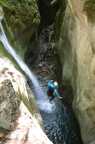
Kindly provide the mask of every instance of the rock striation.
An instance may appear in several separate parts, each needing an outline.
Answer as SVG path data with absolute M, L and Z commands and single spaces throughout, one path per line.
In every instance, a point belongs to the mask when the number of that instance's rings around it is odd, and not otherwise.
M 0 143 L 9 144 L 23 143 L 24 144 L 32 143 L 41 144 L 52 144 L 49 140 L 45 134 L 42 129 L 42 122 L 41 117 L 37 108 L 35 101 L 35 99 L 31 91 L 23 74 L 20 73 L 14 66 L 11 61 L 6 58 L 2 56 L 0 56 L 0 139 Z M 6 135 L 6 139 L 2 139 L 1 138 L 4 138 Z M 9 132 L 10 130 L 10 134 Z
M 65 12 L 65 16 L 61 17 L 61 26 L 60 31 L 58 36 L 59 38 L 57 42 L 57 47 L 59 52 L 62 65 L 63 73 L 63 79 L 66 84 L 71 86 L 73 89 L 74 96 L 73 103 L 73 107 L 80 125 L 81 133 L 84 144 L 90 144 L 95 143 L 95 1 L 93 0 L 83 0 L 85 1 L 77 0 L 68 0 L 67 3 L 66 11 Z

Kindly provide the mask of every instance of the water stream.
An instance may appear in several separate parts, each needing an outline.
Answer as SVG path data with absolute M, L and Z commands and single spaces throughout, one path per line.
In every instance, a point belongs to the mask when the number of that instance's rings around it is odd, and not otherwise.
M 31 71 L 28 67 L 18 55 L 15 51 L 13 47 L 10 44 L 5 34 L 2 24 L 0 22 L 0 40 L 2 43 L 7 52 L 12 56 L 20 67 L 21 69 L 27 76 L 31 81 L 35 92 L 35 96 L 37 100 L 37 103 L 41 113 L 43 120 L 44 130 L 51 141 L 55 144 L 64 144 L 64 142 L 67 144 L 82 144 L 79 128 L 74 114 L 71 107 L 70 108 L 64 105 L 64 103 L 59 99 L 55 99 L 51 104 L 49 101 L 47 95 L 43 90 L 39 83 L 38 79 L 36 77 Z
M 46 94 L 40 86 L 40 85 L 36 77 L 31 71 L 28 67 L 23 61 L 20 56 L 16 53 L 14 49 L 10 44 L 7 38 L 3 28 L 2 23 L 0 23 L 0 40 L 2 43 L 5 49 L 14 59 L 21 69 L 28 77 L 31 81 L 32 82 L 35 93 L 35 94 L 37 101 L 38 106 L 40 110 L 44 111 L 49 112 L 49 113 L 53 111 L 55 106 L 54 103 L 50 103 Z

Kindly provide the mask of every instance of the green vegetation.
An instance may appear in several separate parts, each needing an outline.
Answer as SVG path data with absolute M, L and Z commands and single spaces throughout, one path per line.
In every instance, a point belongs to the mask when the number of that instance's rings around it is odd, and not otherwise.
M 23 57 L 31 38 L 35 36 L 34 35 L 37 31 L 38 26 L 40 21 L 40 18 L 37 6 L 36 0 L 14 0 L 16 1 L 10 0 L 0 0 L 0 4 L 3 8 L 5 17 L 4 16 L 4 21 L 3 25 L 7 35 L 8 39 L 13 47 L 16 48 L 17 52 Z
M 90 9 L 95 11 L 95 0 L 87 0 L 85 3 L 85 8 L 92 8 Z
M 1 4 L 4 8 L 5 7 L 9 8 L 9 4 L 7 0 L 2 0 L 4 1 L 0 0 L 0 6 Z
M 88 16 L 88 19 L 93 22 L 95 22 L 95 0 L 87 0 L 85 3 L 84 8 L 84 12 L 85 10 Z
M 26 0 L 28 1 L 24 0 L 23 1 L 21 0 L 17 0 L 13 1 L 9 0 L 0 0 L 0 4 L 3 6 L 5 14 L 5 16 L 9 25 L 11 26 L 13 31 L 15 31 L 20 30 L 20 31 L 26 28 L 27 25 L 27 28 L 30 24 L 32 27 L 32 24 L 38 24 L 39 22 L 39 16 L 37 6 L 35 0 Z
M 55 26 L 56 24 L 56 39 L 59 40 L 61 28 L 61 24 L 62 26 L 64 12 L 62 8 L 60 8 L 58 12 L 57 11 Z
M 16 68 L 19 70 L 21 69 L 19 67 L 13 58 L 9 55 L 3 46 L 1 42 L 0 43 L 0 56 L 4 56 L 11 60 Z
M 56 15 L 55 25 L 56 29 L 55 32 L 56 30 L 56 35 L 55 33 L 56 36 L 56 40 L 59 40 L 61 28 L 64 18 L 66 5 L 66 1 L 64 0 L 59 0 L 59 3 L 60 7 Z

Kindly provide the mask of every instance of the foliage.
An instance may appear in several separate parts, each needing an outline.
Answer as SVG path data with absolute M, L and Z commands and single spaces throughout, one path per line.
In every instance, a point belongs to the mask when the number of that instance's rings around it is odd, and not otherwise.
M 4 1 L 0 0 L 0 5 L 1 5 L 8 8 L 9 6 L 8 1 L 6 0 L 2 0 Z
M 88 8 L 90 8 L 95 11 L 95 0 L 87 0 L 85 3 L 85 7 Z
M 28 43 L 29 45 L 30 40 L 34 34 L 35 33 L 36 33 L 40 20 L 39 14 L 37 6 L 36 0 L 4 0 L 0 0 L 0 4 L 3 8 L 4 12 L 5 15 L 4 20 L 5 25 L 3 24 L 8 38 L 11 44 L 15 47 L 19 54 L 23 57 L 25 53 Z
M 1 42 L 0 43 L 0 57 L 4 56 L 11 60 L 16 68 L 19 70 L 20 70 L 20 69 L 16 62 L 6 51 Z
M 39 22 L 39 16 L 37 6 L 35 0 L 26 0 L 28 1 L 24 0 L 23 1 L 21 0 L 14 0 L 16 1 L 10 0 L 0 0 L 0 5 L 1 3 L 4 8 L 5 13 L 5 17 L 6 17 L 8 24 L 12 25 L 11 26 L 13 31 L 15 32 L 20 30 L 21 31 L 25 29 L 25 28 L 33 25 L 34 24 L 38 24 Z

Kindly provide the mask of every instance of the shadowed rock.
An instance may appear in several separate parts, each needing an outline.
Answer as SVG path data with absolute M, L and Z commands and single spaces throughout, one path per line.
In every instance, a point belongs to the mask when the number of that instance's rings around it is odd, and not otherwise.
M 63 16 L 64 20 L 63 18 L 61 28 L 57 49 L 58 48 L 61 60 L 63 71 L 63 79 L 67 84 L 69 83 L 73 89 L 74 96 L 73 107 L 77 117 L 80 125 L 81 133 L 84 144 L 90 144 L 95 143 L 95 1 L 91 0 L 82 0 L 84 1 L 78 0 L 68 0 L 68 3 L 67 8 L 65 13 L 65 17 Z

